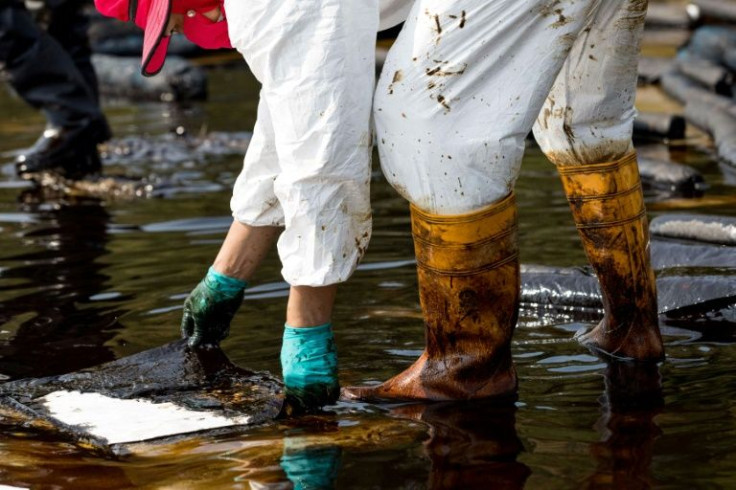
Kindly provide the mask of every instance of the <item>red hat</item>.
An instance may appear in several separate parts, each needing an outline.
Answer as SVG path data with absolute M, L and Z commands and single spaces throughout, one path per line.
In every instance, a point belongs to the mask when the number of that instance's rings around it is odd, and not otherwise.
M 96 8 L 104 15 L 126 21 L 133 21 L 144 30 L 144 38 L 142 58 L 142 75 L 153 76 L 162 69 L 170 39 L 165 32 L 170 15 L 175 12 L 184 15 L 183 32 L 189 40 L 202 47 L 208 49 L 232 48 L 228 37 L 226 19 L 215 23 L 201 15 L 219 6 L 224 15 L 222 0 L 95 0 Z

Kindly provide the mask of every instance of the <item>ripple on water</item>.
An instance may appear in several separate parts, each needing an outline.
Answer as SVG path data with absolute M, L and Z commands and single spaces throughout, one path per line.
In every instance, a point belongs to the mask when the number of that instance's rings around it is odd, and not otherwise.
M 29 224 L 36 223 L 40 221 L 36 215 L 29 213 L 0 213 L 0 223 L 18 223 Z
M 145 224 L 140 227 L 141 230 L 148 233 L 186 232 L 213 231 L 225 231 L 229 228 L 233 221 L 232 217 L 228 216 L 220 216 L 216 217 L 205 217 L 186 219 L 180 219 L 163 222 Z

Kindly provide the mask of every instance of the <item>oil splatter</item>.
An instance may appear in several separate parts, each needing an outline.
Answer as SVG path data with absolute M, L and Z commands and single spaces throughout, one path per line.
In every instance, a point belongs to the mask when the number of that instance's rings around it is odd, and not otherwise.
M 555 108 L 556 101 L 555 101 L 554 97 L 550 95 L 547 99 L 548 107 L 545 107 L 543 111 L 543 115 L 540 122 L 544 129 L 549 129 L 549 120 L 552 115 Z
M 563 26 L 572 22 L 572 19 L 564 15 L 562 9 L 559 9 L 554 12 L 558 15 L 558 20 L 550 26 L 553 28 L 558 28 Z
M 446 99 L 443 95 L 439 94 L 441 95 L 437 95 L 437 102 L 441 105 L 448 111 L 452 110 L 451 109 L 449 105 L 447 104 Z
M 549 3 L 541 6 L 539 10 L 541 16 L 548 17 L 554 15 L 556 10 L 558 10 L 558 7 L 562 0 L 554 0 Z
M 648 0 L 630 0 L 625 12 L 627 13 L 614 24 L 617 28 L 634 31 L 640 28 L 643 24 L 645 20 L 648 6 Z
M 564 111 L 563 122 L 563 130 L 567 139 L 570 148 L 569 149 L 572 154 L 579 160 L 581 160 L 577 152 L 576 137 L 574 131 L 572 127 L 573 121 L 573 111 L 572 107 L 567 106 Z
M 403 78 L 403 72 L 400 70 L 396 70 L 393 76 L 392 82 L 389 84 L 388 88 L 388 92 L 390 95 L 394 93 L 394 84 L 400 82 Z
M 449 76 L 460 75 L 464 74 L 467 68 L 467 63 L 462 63 L 461 65 L 444 68 L 441 66 L 437 66 L 433 68 L 427 68 L 424 73 L 428 76 L 435 76 L 440 77 Z M 443 64 L 447 64 L 447 62 L 443 62 Z
M 435 34 L 436 34 L 435 39 L 435 45 L 439 45 L 442 37 L 443 28 L 441 23 L 439 14 L 435 14 L 431 13 L 428 9 L 425 9 L 425 15 L 430 18 L 431 25 L 430 27 Z
M 441 35 L 442 31 L 442 29 L 439 18 L 439 15 L 435 14 L 434 17 L 435 24 L 436 28 L 436 31 L 438 36 Z
M 568 33 L 563 35 L 558 38 L 558 42 L 562 48 L 560 55 L 564 58 L 566 58 L 571 50 L 577 38 L 574 34 Z

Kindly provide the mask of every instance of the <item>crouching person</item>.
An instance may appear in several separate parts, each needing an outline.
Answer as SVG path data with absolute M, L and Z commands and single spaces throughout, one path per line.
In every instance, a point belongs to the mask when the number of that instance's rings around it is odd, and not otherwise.
M 370 124 L 375 68 L 375 43 L 379 22 L 379 0 L 289 0 L 285 2 L 225 0 L 95 0 L 101 12 L 125 20 L 132 19 L 145 30 L 143 74 L 154 74 L 162 67 L 170 33 L 180 32 L 204 47 L 236 47 L 262 86 L 253 138 L 234 189 L 231 205 L 234 221 L 211 268 L 185 301 L 181 330 L 193 349 L 216 345 L 228 335 L 231 321 L 242 302 L 245 288 L 269 249 L 276 243 L 283 268 L 282 275 L 291 286 L 286 313 L 281 358 L 287 399 L 299 409 L 313 409 L 338 400 L 337 360 L 332 329 L 332 311 L 338 285 L 350 277 L 367 246 L 371 231 L 369 193 L 372 134 Z

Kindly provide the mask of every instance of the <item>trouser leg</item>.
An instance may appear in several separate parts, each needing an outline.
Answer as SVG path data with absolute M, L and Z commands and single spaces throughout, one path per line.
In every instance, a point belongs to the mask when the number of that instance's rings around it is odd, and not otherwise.
M 0 3 L 0 63 L 5 76 L 18 94 L 32 106 L 42 110 L 51 125 L 59 127 L 69 127 L 77 125 L 86 120 L 95 120 L 102 117 L 95 91 L 89 85 L 86 78 L 80 71 L 72 58 L 57 40 L 39 27 L 23 4 L 15 0 L 6 0 Z
M 99 91 L 97 77 L 91 61 L 92 53 L 87 33 L 89 26 L 89 18 L 83 11 L 84 2 L 79 0 L 61 0 L 50 5 L 50 16 L 47 31 L 63 48 L 72 60 L 96 98 L 99 99 Z
M 265 152 L 278 168 L 271 170 L 271 182 L 263 178 L 269 171 L 249 156 L 237 188 L 245 190 L 252 178 L 260 193 L 242 192 L 234 200 L 236 218 L 257 226 L 259 220 L 276 218 L 275 212 L 261 211 L 264 196 L 269 209 L 280 209 L 285 229 L 278 242 L 283 277 L 293 286 L 326 286 L 347 280 L 365 251 L 370 236 L 371 216 L 369 197 L 371 146 L 370 113 L 374 74 L 375 39 L 378 22 L 378 1 L 354 2 L 339 0 L 292 1 L 277 5 L 265 0 L 244 3 L 233 0 L 226 2 L 231 42 L 244 56 L 254 74 L 262 82 L 261 101 L 268 109 L 272 141 L 260 145 L 252 151 Z
M 648 0 L 614 0 L 604 2 L 574 44 L 568 57 L 545 101 L 534 128 L 534 134 L 543 151 L 557 166 L 573 166 L 612 161 L 622 158 L 633 150 L 632 137 L 639 50 Z
M 90 46 L 88 34 L 89 24 L 89 17 L 84 13 L 83 8 L 86 3 L 82 0 L 59 0 L 58 5 L 53 5 L 50 10 L 50 17 L 47 32 L 60 44 L 70 57 L 85 81 L 99 107 L 99 85 L 97 76 L 92 63 L 92 51 Z M 110 138 L 112 134 L 104 114 L 99 109 L 99 118 L 93 123 L 96 127 L 99 135 L 98 142 L 104 141 Z
M 16 173 L 25 178 L 33 178 L 41 172 L 50 172 L 75 179 L 100 172 L 101 166 L 96 144 L 110 138 L 110 130 L 99 106 L 96 84 L 89 60 L 89 52 L 85 51 L 79 30 L 86 28 L 86 21 L 81 26 L 70 24 L 81 20 L 78 2 L 51 2 L 52 6 L 58 4 L 55 14 L 51 13 L 50 30 L 60 35 L 61 42 L 38 26 L 24 4 L 16 0 L 0 0 L 0 63 L 3 74 L 19 95 L 28 103 L 43 112 L 48 122 L 47 128 L 33 146 L 16 158 Z M 65 47 L 71 48 L 71 52 L 66 52 Z M 76 30 L 76 35 L 68 34 Z
M 648 224 L 632 140 L 638 56 L 647 3 L 641 0 L 604 3 L 576 43 L 541 112 L 534 130 L 537 139 L 547 155 L 558 167 L 586 253 L 599 279 L 606 317 L 593 331 L 581 337 L 581 341 L 592 348 L 615 356 L 643 360 L 663 358 L 663 346 L 658 326 L 656 284 L 650 261 Z

